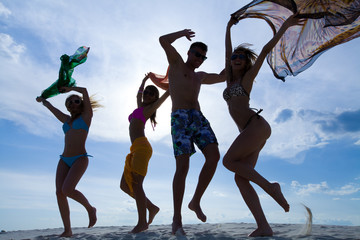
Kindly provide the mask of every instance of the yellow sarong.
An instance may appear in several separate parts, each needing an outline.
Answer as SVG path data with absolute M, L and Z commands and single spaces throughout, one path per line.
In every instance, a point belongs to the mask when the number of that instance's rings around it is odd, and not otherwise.
M 148 164 L 149 161 L 152 155 L 152 148 L 146 137 L 142 137 L 135 139 L 135 140 L 130 148 L 130 153 L 127 155 L 125 163 L 124 172 L 124 177 L 132 196 L 133 194 L 133 180 L 132 173 L 136 173 L 140 175 L 145 177 L 147 172 Z

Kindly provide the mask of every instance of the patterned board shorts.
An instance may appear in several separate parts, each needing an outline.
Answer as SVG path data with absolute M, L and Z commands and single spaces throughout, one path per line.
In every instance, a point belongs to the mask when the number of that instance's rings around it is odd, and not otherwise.
M 174 151 L 174 155 L 177 156 L 184 154 L 188 154 L 193 155 L 196 151 L 195 152 L 194 142 L 201 151 L 209 144 L 214 143 L 218 144 L 216 137 L 208 121 L 201 112 L 195 109 L 179 109 L 171 113 L 171 131 Z

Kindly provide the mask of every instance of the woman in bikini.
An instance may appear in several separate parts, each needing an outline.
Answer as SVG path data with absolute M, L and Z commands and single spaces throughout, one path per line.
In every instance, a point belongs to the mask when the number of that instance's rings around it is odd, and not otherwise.
M 265 144 L 271 133 L 271 128 L 267 121 L 258 114 L 263 110 L 255 111 L 249 105 L 250 93 L 252 89 L 254 81 L 267 55 L 276 44 L 284 33 L 288 28 L 301 22 L 294 14 L 285 21 L 279 30 L 274 36 L 263 48 L 261 52 L 258 56 L 244 44 L 239 46 L 232 52 L 232 47 L 230 29 L 237 22 L 236 19 L 231 18 L 227 25 L 225 42 L 226 48 L 226 63 L 225 68 L 227 83 L 227 87 L 223 93 L 224 100 L 227 102 L 230 114 L 239 129 L 240 133 L 229 148 L 223 159 L 224 166 L 229 170 L 235 173 L 235 181 L 245 202 L 256 220 L 257 229 L 248 236 L 272 236 L 273 232 L 264 214 L 257 194 L 249 181 L 253 182 L 258 185 L 267 193 L 287 212 L 289 211 L 289 205 L 283 195 L 279 183 L 271 183 L 262 176 L 254 169 L 258 159 L 259 153 Z
M 88 155 L 85 148 L 85 144 L 87 137 L 93 114 L 93 109 L 101 106 L 95 101 L 90 100 L 86 88 L 78 87 L 62 87 L 61 92 L 75 91 L 81 93 L 82 97 L 75 95 L 71 95 L 65 100 L 65 105 L 70 114 L 69 115 L 62 112 L 45 99 L 39 96 L 36 100 L 43 103 L 43 105 L 49 109 L 59 121 L 63 123 L 63 129 L 65 136 L 65 147 L 58 163 L 56 175 L 56 193 L 58 205 L 64 227 L 64 231 L 61 235 L 61 237 L 72 237 L 72 232 L 70 220 L 70 211 L 67 198 L 68 196 L 83 205 L 87 210 L 89 218 L 89 228 L 95 225 L 97 220 L 96 213 L 96 208 L 92 206 L 84 195 L 79 191 L 75 189 L 77 185 L 87 168 L 88 164 Z
M 144 127 L 149 117 L 154 129 L 156 123 L 155 119 L 156 115 L 156 111 L 169 95 L 168 89 L 159 99 L 159 91 L 155 86 L 149 85 L 144 89 L 145 83 L 149 78 L 149 74 L 146 74 L 137 93 L 137 107 L 129 116 L 129 133 L 131 142 L 130 153 L 127 155 L 123 175 L 120 184 L 121 189 L 135 199 L 138 212 L 138 222 L 131 232 L 134 233 L 138 233 L 148 229 L 148 225 L 151 224 L 155 216 L 160 209 L 147 198 L 143 189 L 143 182 L 147 172 L 148 163 L 152 154 L 152 148 L 145 135 Z M 148 222 L 146 216 L 146 210 L 149 210 L 149 217 Z

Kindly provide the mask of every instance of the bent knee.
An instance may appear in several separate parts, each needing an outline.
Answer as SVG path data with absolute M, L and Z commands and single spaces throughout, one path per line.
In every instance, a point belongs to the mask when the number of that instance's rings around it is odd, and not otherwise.
M 67 196 L 68 197 L 69 197 L 74 193 L 75 189 L 66 187 L 63 187 L 61 191 L 63 195 Z
M 56 192 L 56 196 L 59 197 L 67 197 L 71 196 L 71 195 L 74 190 L 75 189 L 61 188 L 59 189 L 57 189 Z
M 61 187 L 60 189 L 56 189 L 56 196 L 59 197 L 64 197 L 65 195 L 62 190 Z
M 220 155 L 219 151 L 214 152 L 209 158 L 211 162 L 213 162 L 217 164 L 218 163 L 220 159 Z
M 237 174 L 235 174 L 234 179 L 236 184 L 240 190 L 241 191 L 248 189 L 250 185 L 250 181 L 247 179 Z
M 211 166 L 216 167 L 220 159 L 220 156 L 215 158 L 207 158 L 205 159 L 205 163 L 207 166 Z
M 206 154 L 205 157 L 205 159 L 206 163 L 210 164 L 214 164 L 217 165 L 220 159 L 220 155 L 219 151 L 214 151 L 210 154 Z
M 245 183 L 249 182 L 249 180 L 237 174 L 234 175 L 234 180 L 238 183 Z
M 224 167 L 231 171 L 230 167 L 231 165 L 232 160 L 231 159 L 228 154 L 225 154 L 222 161 Z
M 229 154 L 225 154 L 225 156 L 223 158 L 222 162 L 224 167 L 230 171 L 233 172 L 237 171 L 238 165 L 239 167 L 240 162 Z

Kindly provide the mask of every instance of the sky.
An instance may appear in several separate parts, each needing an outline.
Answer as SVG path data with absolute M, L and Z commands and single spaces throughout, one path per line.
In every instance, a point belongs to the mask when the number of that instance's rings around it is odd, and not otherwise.
M 78 85 L 86 87 L 104 107 L 95 111 L 86 146 L 87 152 L 93 156 L 78 188 L 97 209 L 98 219 L 97 226 L 112 226 L 135 225 L 137 221 L 136 202 L 118 188 L 125 160 L 129 151 L 128 116 L 136 106 L 136 95 L 142 79 L 148 71 L 164 74 L 167 68 L 166 56 L 158 41 L 160 35 L 191 28 L 195 33 L 194 41 L 204 41 L 208 46 L 208 58 L 198 70 L 209 72 L 219 72 L 224 68 L 225 28 L 231 14 L 250 2 L 246 0 L 186 0 L 176 1 L 156 0 L 91 1 L 0 0 L 0 220 L 0 230 L 24 230 L 62 227 L 55 196 L 55 171 L 64 143 L 64 135 L 59 121 L 44 107 L 34 99 L 57 79 L 62 54 L 72 55 L 79 46 L 90 46 L 87 62 L 75 68 L 73 75 Z M 287 214 L 260 188 L 254 184 L 269 223 L 306 223 L 306 212 L 302 203 L 312 210 L 314 224 L 339 225 L 360 225 L 360 127 L 359 84 L 360 68 L 359 61 L 360 39 L 356 39 L 335 47 L 322 54 L 310 68 L 295 77 L 287 77 L 285 82 L 275 79 L 267 63 L 262 66 L 253 89 L 250 102 L 252 107 L 265 109 L 261 114 L 272 126 L 272 134 L 259 157 L 256 170 L 271 182 L 279 182 L 291 208 Z M 202 111 L 209 121 L 218 139 L 221 157 L 214 177 L 202 199 L 201 205 L 209 223 L 246 222 L 253 223 L 254 219 L 242 199 L 234 181 L 234 175 L 222 166 L 222 158 L 239 133 L 221 96 L 226 83 L 202 86 L 199 98 Z M 146 134 L 154 150 L 144 182 L 145 192 L 150 200 L 161 208 L 153 224 L 171 224 L 173 211 L 172 202 L 172 180 L 175 168 L 170 131 L 171 100 L 167 100 L 157 112 L 158 124 L 154 132 L 149 123 L 146 127 Z M 262 47 L 273 35 L 264 20 L 246 18 L 232 29 L 233 46 L 244 42 L 251 43 L 254 50 L 259 53 Z M 191 158 L 182 212 L 184 225 L 201 223 L 187 207 L 196 187 L 198 176 L 205 159 L 199 149 Z M 72 227 L 85 227 L 88 223 L 87 213 L 79 203 L 70 200 Z M 184 37 L 173 44 L 184 59 L 191 43 Z M 62 94 L 48 100 L 62 111 L 66 111 L 64 102 L 68 94 Z

